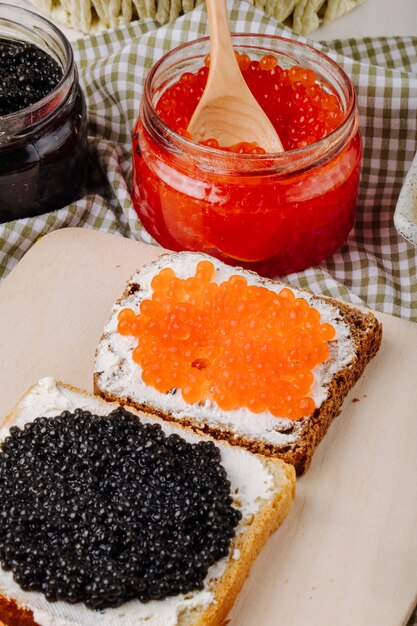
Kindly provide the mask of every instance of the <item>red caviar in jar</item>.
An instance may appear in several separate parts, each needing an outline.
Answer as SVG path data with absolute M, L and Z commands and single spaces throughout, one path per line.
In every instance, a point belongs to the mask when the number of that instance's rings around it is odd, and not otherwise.
M 251 91 L 273 124 L 286 151 L 310 145 L 332 132 L 343 121 L 343 112 L 337 96 L 326 91 L 318 81 L 315 71 L 298 66 L 293 66 L 288 69 L 282 69 L 273 55 L 266 55 L 259 60 L 247 62 L 249 57 L 236 53 L 237 59 L 244 77 Z M 206 59 L 206 66 L 195 73 L 185 72 L 178 81 L 164 92 L 157 104 L 156 111 L 163 122 L 173 130 L 185 137 L 191 139 L 187 131 L 188 125 L 206 85 L 208 74 L 209 59 Z M 240 153 L 257 154 L 266 153 L 260 145 L 243 142 L 231 147 L 221 147 L 214 137 L 200 143 L 211 147 Z
M 272 42 L 286 60 L 286 66 L 271 52 L 256 60 L 245 53 L 238 55 L 239 64 L 250 88 L 276 128 L 285 148 L 283 153 L 268 155 L 257 143 L 221 147 L 213 136 L 200 144 L 190 141 L 187 125 L 207 82 L 209 59 L 197 70 L 195 60 L 201 54 L 195 41 L 171 52 L 155 66 L 148 79 L 133 139 L 133 204 L 145 228 L 162 246 L 176 251 L 187 250 L 204 252 L 231 264 L 237 264 L 265 275 L 281 275 L 307 268 L 334 253 L 346 240 L 354 221 L 362 152 L 362 144 L 358 129 L 355 96 L 350 80 L 339 66 L 319 52 L 302 44 L 275 37 L 262 36 L 262 51 L 268 50 Z M 298 65 L 296 53 L 300 47 L 304 59 L 308 49 L 314 71 L 308 64 Z M 234 36 L 240 46 L 253 45 L 249 36 Z M 188 59 L 193 71 L 185 71 Z
M 316 366 L 326 361 L 329 355 L 328 342 L 335 338 L 335 330 L 329 323 L 321 323 L 320 313 L 303 298 L 297 298 L 289 288 L 283 288 L 277 293 L 261 286 L 249 285 L 242 275 L 233 275 L 226 281 L 219 283 L 212 281 L 216 270 L 210 260 L 198 263 L 194 277 L 179 279 L 171 268 L 162 269 L 152 280 L 152 298 L 141 301 L 139 314 L 130 309 L 121 310 L 118 317 L 118 332 L 123 335 L 132 335 L 139 340 L 133 352 L 133 359 L 141 368 L 142 381 L 165 394 L 172 388 L 180 388 L 184 399 L 188 404 L 212 399 L 223 411 L 246 407 L 254 413 L 269 411 L 274 415 L 295 420 L 311 414 L 316 406 L 310 394 L 314 378 L 313 371 Z

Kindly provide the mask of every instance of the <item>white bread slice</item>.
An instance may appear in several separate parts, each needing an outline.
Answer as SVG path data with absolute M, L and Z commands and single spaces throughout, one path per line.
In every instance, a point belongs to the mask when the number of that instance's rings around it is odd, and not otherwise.
M 286 517 L 294 497 L 295 485 L 294 469 L 281 461 L 258 456 L 223 442 L 216 442 L 221 452 L 222 463 L 227 472 L 236 506 L 243 513 L 228 556 L 210 567 L 203 590 L 158 601 L 143 604 L 138 601 L 131 601 L 117 608 L 96 612 L 80 604 L 73 605 L 62 602 L 49 603 L 42 594 L 34 592 L 24 592 L 13 580 L 11 572 L 0 571 L 0 619 L 8 626 L 139 626 L 145 623 L 149 626 L 220 626 L 230 610 L 254 560 L 269 536 Z M 4 422 L 0 431 L 0 442 L 4 439 L 12 425 L 22 426 L 39 416 L 51 417 L 65 411 L 81 408 L 104 416 L 119 405 L 110 403 L 79 389 L 45 378 L 27 392 Z M 177 433 L 191 443 L 209 437 L 198 435 L 176 424 L 167 423 L 155 416 L 132 410 L 145 422 L 160 423 L 166 434 Z
M 227 265 L 206 255 L 198 253 L 184 252 L 163 254 L 158 260 L 139 269 L 130 279 L 122 296 L 116 303 L 97 347 L 94 371 L 94 391 L 108 400 L 116 400 L 159 415 L 168 420 L 174 420 L 193 429 L 247 448 L 252 451 L 270 456 L 277 456 L 294 465 L 298 474 L 302 474 L 308 467 L 315 449 L 338 412 L 347 393 L 362 373 L 366 365 L 378 350 L 381 341 L 382 327 L 374 315 L 330 298 L 316 296 L 309 292 L 263 278 L 252 272 Z M 143 383 L 139 366 L 133 360 L 131 355 L 136 343 L 134 338 L 120 335 L 117 331 L 117 314 L 121 308 L 129 307 L 138 312 L 139 302 L 152 296 L 151 280 L 162 268 L 171 267 L 179 277 L 186 278 L 194 274 L 197 263 L 203 259 L 210 259 L 216 268 L 215 280 L 221 282 L 234 274 L 245 276 L 249 284 L 260 285 L 277 292 L 285 286 L 291 288 L 297 297 L 303 297 L 320 312 L 322 321 L 332 323 L 337 332 L 336 340 L 330 342 L 330 356 L 327 362 L 315 369 L 315 383 L 312 391 L 317 407 L 312 415 L 296 421 L 275 417 L 268 412 L 255 414 L 246 408 L 228 411 L 221 410 L 212 400 L 201 403 L 189 404 L 184 401 L 180 390 L 172 390 L 166 395 Z

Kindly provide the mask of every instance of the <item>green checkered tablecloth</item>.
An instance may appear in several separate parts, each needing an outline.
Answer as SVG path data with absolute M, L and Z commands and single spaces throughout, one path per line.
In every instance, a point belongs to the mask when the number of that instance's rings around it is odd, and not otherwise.
M 417 37 L 411 38 L 350 39 L 325 45 L 315 44 L 343 66 L 356 85 L 364 145 L 364 159 L 356 223 L 344 247 L 320 265 L 288 277 L 291 283 L 381 311 L 417 321 L 417 250 L 397 235 L 393 222 L 394 207 L 405 175 L 417 148 Z M 0 225 L 0 277 L 5 276 L 40 237 L 55 229 L 71 226 L 93 228 L 148 242 L 152 240 L 138 221 L 130 199 L 131 174 L 130 141 L 146 74 L 161 54 L 182 43 L 207 34 L 207 16 L 203 4 L 169 25 L 160 27 L 151 19 L 79 40 L 73 46 L 89 108 L 91 159 L 90 193 L 81 200 L 53 213 Z M 235 32 L 278 34 L 303 40 L 243 0 L 236 0 L 231 11 L 231 24 Z M 417 625 L 417 613 L 413 614 L 408 625 Z

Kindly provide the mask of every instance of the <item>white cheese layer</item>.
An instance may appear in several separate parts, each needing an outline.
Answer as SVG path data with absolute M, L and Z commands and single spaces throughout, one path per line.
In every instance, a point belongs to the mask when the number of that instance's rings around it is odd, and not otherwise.
M 207 425 L 215 429 L 228 431 L 249 440 L 254 439 L 275 445 L 290 444 L 296 440 L 305 420 L 294 421 L 276 417 L 267 411 L 256 415 L 246 408 L 224 411 L 213 400 L 191 405 L 184 401 L 181 391 L 165 394 L 143 383 L 141 376 L 142 370 L 132 359 L 132 352 L 136 345 L 135 338 L 120 335 L 117 331 L 117 316 L 120 309 L 130 307 L 138 314 L 141 301 L 152 298 L 151 280 L 164 267 L 171 267 L 178 277 L 184 279 L 193 276 L 198 262 L 208 258 L 216 268 L 215 281 L 221 283 L 233 275 L 244 275 L 250 285 L 266 286 L 274 292 L 279 292 L 286 284 L 270 282 L 265 285 L 264 280 L 256 274 L 230 266 L 204 254 L 183 252 L 184 253 L 163 255 L 157 262 L 145 266 L 130 279 L 128 285 L 140 284 L 140 289 L 114 307 L 97 349 L 95 365 L 95 372 L 99 374 L 98 384 L 101 390 L 118 397 L 127 398 L 139 404 L 143 403 L 158 410 L 169 413 L 176 419 L 183 419 L 190 416 L 197 425 Z M 296 297 L 302 297 L 320 312 L 322 323 L 331 323 L 336 331 L 336 338 L 330 344 L 330 358 L 313 371 L 315 381 L 311 394 L 318 408 L 326 398 L 328 391 L 327 386 L 335 373 L 350 363 L 355 355 L 348 325 L 340 318 L 339 310 L 329 303 L 318 300 L 313 295 L 291 287 Z
M 32 611 L 36 622 L 42 626 L 177 626 L 178 616 L 185 610 L 195 608 L 205 608 L 214 602 L 213 587 L 218 579 L 223 575 L 229 560 L 239 558 L 239 553 L 232 544 L 230 556 L 219 561 L 210 568 L 203 590 L 194 592 L 144 604 L 138 601 L 131 601 L 119 607 L 98 612 L 87 608 L 84 604 L 70 604 L 63 602 L 49 603 L 41 593 L 33 592 L 24 592 L 13 580 L 12 573 L 0 570 L 0 595 L 14 599 L 19 606 L 25 607 Z M 221 461 L 227 472 L 231 485 L 231 492 L 235 500 L 235 506 L 242 511 L 242 519 L 237 528 L 236 534 L 237 538 L 264 502 L 273 496 L 273 477 L 262 462 L 255 456 L 241 449 L 218 443 L 221 454 Z M 19 403 L 14 421 L 0 430 L 0 442 L 6 438 L 12 425 L 22 426 L 39 416 L 52 417 L 58 415 L 65 410 L 83 409 L 99 415 L 106 415 L 119 405 L 115 403 L 107 403 L 100 398 L 76 392 L 56 382 L 51 378 L 44 378 Z M 193 444 L 202 438 L 177 426 L 140 413 L 140 417 L 143 422 L 159 422 L 166 434 L 177 433 Z

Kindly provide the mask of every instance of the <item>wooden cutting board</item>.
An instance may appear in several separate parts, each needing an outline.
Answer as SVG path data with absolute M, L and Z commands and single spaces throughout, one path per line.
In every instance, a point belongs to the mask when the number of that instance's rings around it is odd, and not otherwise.
M 399 626 L 405 625 L 417 599 L 417 325 L 379 313 L 384 329 L 384 339 L 379 353 L 345 401 L 341 415 L 336 419 L 317 451 L 307 475 L 298 480 L 296 501 L 286 522 L 271 538 L 255 564 L 230 616 L 230 626 Z M 162 249 L 115 236 L 82 229 L 67 229 L 50 234 L 36 243 L 0 286 L 0 393 L 2 414 L 6 415 L 25 390 L 42 376 L 49 375 L 91 391 L 95 347 L 114 301 L 122 292 L 126 281 L 138 266 L 157 257 Z

